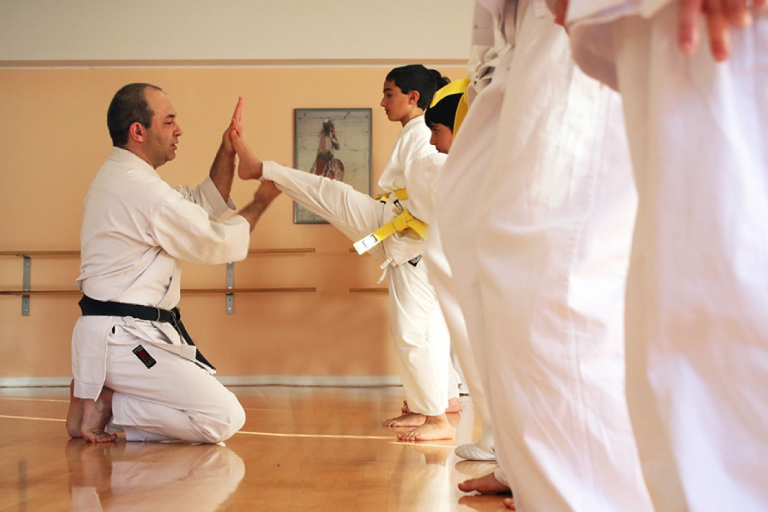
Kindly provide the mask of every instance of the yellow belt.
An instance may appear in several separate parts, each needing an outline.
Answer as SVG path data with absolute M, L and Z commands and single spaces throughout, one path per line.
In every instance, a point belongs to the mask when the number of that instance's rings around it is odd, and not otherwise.
M 410 232 L 423 239 L 427 237 L 428 229 L 427 224 L 412 215 L 406 207 L 401 207 L 398 201 L 408 199 L 407 189 L 399 189 L 394 192 L 397 197 L 396 205 L 402 210 L 402 213 L 372 233 L 355 243 L 354 246 L 358 254 L 363 254 L 396 232 Z M 384 196 L 378 200 L 383 202 L 387 201 L 388 196 Z

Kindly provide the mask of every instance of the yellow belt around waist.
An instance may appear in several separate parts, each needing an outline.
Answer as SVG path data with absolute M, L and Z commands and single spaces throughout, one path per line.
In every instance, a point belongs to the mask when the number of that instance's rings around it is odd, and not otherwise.
M 428 225 L 411 214 L 406 207 L 402 207 L 402 213 L 393 219 L 362 239 L 354 243 L 354 247 L 359 254 L 363 254 L 396 232 L 410 232 L 423 239 L 426 238 L 428 231 Z M 400 189 L 395 191 L 398 201 L 403 200 L 408 198 L 407 189 Z M 383 196 L 379 201 L 386 202 L 388 196 Z

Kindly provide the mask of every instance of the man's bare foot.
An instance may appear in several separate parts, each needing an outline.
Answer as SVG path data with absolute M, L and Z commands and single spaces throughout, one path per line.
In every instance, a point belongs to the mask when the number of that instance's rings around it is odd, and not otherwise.
M 505 498 L 503 501 L 504 506 L 509 509 L 514 510 L 516 510 L 514 498 Z
M 236 130 L 231 131 L 231 141 L 239 159 L 238 166 L 238 175 L 242 180 L 257 179 L 262 177 L 263 164 L 251 149 L 242 135 L 238 134 Z
M 458 397 L 453 397 L 449 401 L 448 407 L 445 412 L 448 413 L 456 413 L 461 412 L 461 405 Z M 407 413 L 411 412 L 408 406 L 407 400 L 404 400 L 401 409 L 401 413 Z
M 83 399 L 83 415 L 81 427 L 81 433 L 83 438 L 90 442 L 96 443 L 116 441 L 117 435 L 109 433 L 105 430 L 108 423 L 112 416 L 112 405 L 113 391 L 105 386 L 96 400 Z
M 74 396 L 74 378 L 70 385 L 70 402 L 66 420 L 66 427 L 68 435 L 73 438 L 82 438 L 81 428 L 83 417 L 83 413 L 84 405 L 83 400 Z
M 383 422 L 383 425 L 387 427 L 417 427 L 423 425 L 427 419 L 425 415 L 409 412 L 397 417 L 388 419 Z
M 455 430 L 450 424 L 445 414 L 437 416 L 426 416 L 426 420 L 424 424 L 410 431 L 397 436 L 398 440 L 407 442 L 440 440 L 451 439 L 455 436 Z
M 476 491 L 482 494 L 500 494 L 511 493 L 511 489 L 497 480 L 493 472 L 491 472 L 481 477 L 467 480 L 459 484 L 458 487 L 462 492 L 472 492 Z

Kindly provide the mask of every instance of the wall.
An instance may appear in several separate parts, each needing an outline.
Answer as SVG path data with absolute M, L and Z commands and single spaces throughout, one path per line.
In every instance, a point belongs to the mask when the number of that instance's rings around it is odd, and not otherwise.
M 111 148 L 104 120 L 109 99 L 120 86 L 135 81 L 155 82 L 168 92 L 184 129 L 177 158 L 159 171 L 171 184 L 192 183 L 204 178 L 238 96 L 245 96 L 247 135 L 262 157 L 290 165 L 293 160 L 293 108 L 373 108 L 373 179 L 375 183 L 399 130 L 378 108 L 383 77 L 395 65 L 418 61 L 440 69 L 453 78 L 462 77 L 468 55 L 473 3 L 465 0 L 390 0 L 386 2 L 283 0 L 279 2 L 222 0 L 104 2 L 99 0 L 0 0 L 0 250 L 78 250 L 82 200 L 89 183 Z M 266 213 L 252 235 L 252 248 L 311 247 L 315 253 L 291 255 L 254 255 L 235 265 L 236 287 L 316 287 L 318 292 L 236 295 L 234 315 L 226 315 L 224 295 L 183 295 L 181 304 L 186 324 L 208 357 L 217 364 L 223 377 L 284 376 L 290 380 L 365 379 L 396 375 L 388 331 L 386 293 L 349 293 L 349 287 L 373 287 L 381 272 L 371 258 L 349 253 L 350 242 L 328 225 L 293 225 L 292 202 L 283 196 Z M 32 298 L 31 315 L 23 318 L 18 297 L 0 296 L 0 385 L 9 381 L 60 382 L 70 373 L 69 344 L 72 328 L 79 314 L 76 295 Z M 32 288 L 73 289 L 80 259 L 72 257 L 45 257 L 32 260 Z M 225 287 L 225 267 L 184 266 L 183 288 Z M 21 289 L 22 258 L 0 256 L 0 289 Z M 245 205 L 256 187 L 239 181 L 233 189 L 234 200 Z
M 83 196 L 93 176 L 111 149 L 105 123 L 107 104 L 116 90 L 125 83 L 136 81 L 154 82 L 165 89 L 178 112 L 184 131 L 176 160 L 160 168 L 160 174 L 171 184 L 192 183 L 204 178 L 238 96 L 246 98 L 246 133 L 261 157 L 290 165 L 293 160 L 293 108 L 373 108 L 373 178 L 375 183 L 400 127 L 388 121 L 378 105 L 384 76 L 391 65 L 334 66 L 229 67 L 0 69 L 0 250 L 77 250 Z M 382 293 L 349 293 L 349 287 L 373 287 L 381 272 L 370 257 L 349 253 L 350 242 L 328 225 L 293 225 L 292 201 L 283 196 L 266 213 L 252 235 L 252 248 L 312 247 L 316 253 L 293 255 L 254 255 L 235 265 L 236 287 L 316 286 L 318 292 L 236 295 L 234 315 L 226 315 L 224 295 L 184 295 L 181 303 L 185 324 L 223 376 L 364 377 L 396 375 L 388 329 L 387 296 Z M 76 296 L 32 297 L 31 316 L 21 317 L 20 298 L 0 296 L 0 379 L 32 377 L 38 382 L 69 375 L 69 340 L 78 312 Z M 32 288 L 72 289 L 78 273 L 78 257 L 45 257 L 32 260 Z M 225 287 L 225 266 L 184 265 L 182 284 L 184 288 Z M 20 289 L 22 272 L 21 257 L 0 257 L 0 289 Z M 236 202 L 245 205 L 257 186 L 237 181 L 232 194 Z M 453 79 L 464 75 L 462 66 L 439 66 Z
M 466 60 L 468 56 L 473 2 L 466 0 L 388 0 L 384 2 L 337 0 L 322 2 L 307 0 L 223 0 L 219 1 L 189 0 L 178 2 L 151 0 L 134 0 L 127 2 L 96 0 L 0 0 L 0 63 L 29 65 L 29 61 L 69 64 L 73 61 L 219 61 L 283 61 L 312 60 L 361 61 L 401 59 L 432 62 L 448 59 Z

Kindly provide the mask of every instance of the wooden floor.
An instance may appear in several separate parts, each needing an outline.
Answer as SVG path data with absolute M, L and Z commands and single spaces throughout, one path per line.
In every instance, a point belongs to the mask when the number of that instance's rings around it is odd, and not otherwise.
M 0 388 L 0 511 L 38 512 L 65 511 L 87 512 L 116 510 L 159 511 L 378 511 L 503 511 L 502 497 L 463 494 L 456 485 L 470 476 L 479 476 L 496 468 L 488 463 L 460 461 L 453 453 L 454 441 L 419 444 L 397 443 L 394 431 L 380 426 L 381 419 L 398 414 L 402 399 L 402 388 L 319 388 L 266 386 L 233 388 L 246 410 L 248 418 L 243 430 L 222 446 L 146 443 L 126 443 L 124 439 L 107 445 L 94 445 L 68 438 L 63 425 L 68 403 L 68 388 Z M 462 397 L 463 413 L 451 415 L 457 427 L 457 444 L 471 441 L 476 429 L 469 397 Z

